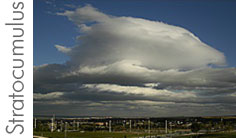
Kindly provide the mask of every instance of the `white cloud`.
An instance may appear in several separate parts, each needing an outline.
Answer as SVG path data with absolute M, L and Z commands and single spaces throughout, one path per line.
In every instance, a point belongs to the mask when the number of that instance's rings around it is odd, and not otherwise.
M 57 49 L 59 51 L 66 54 L 67 52 L 68 54 L 71 50 L 71 48 L 69 48 L 59 45 L 55 45 L 55 46 Z
M 162 90 L 155 89 L 151 88 L 134 86 L 123 86 L 112 84 L 85 84 L 81 87 L 87 88 L 98 91 L 99 92 L 111 92 L 128 94 L 141 95 L 149 97 L 154 97 L 161 99 L 161 98 L 170 100 L 171 99 L 178 100 L 192 98 L 196 98 L 196 95 L 192 92 L 188 91 L 180 92 L 173 92 L 169 90 L 164 89 Z
M 151 88 L 157 87 L 159 87 L 157 86 L 161 83 L 145 83 L 144 86 L 149 87 L 153 87 Z
M 126 60 L 137 61 L 144 67 L 162 70 L 165 69 L 190 69 L 206 67 L 210 64 L 219 65 L 225 65 L 225 58 L 223 54 L 215 49 L 200 41 L 197 37 L 187 30 L 183 28 L 155 21 L 152 21 L 145 19 L 129 17 L 118 17 L 107 15 L 99 11 L 95 8 L 89 5 L 86 6 L 79 8 L 74 11 L 66 11 L 63 13 L 58 13 L 58 15 L 62 15 L 67 17 L 77 25 L 78 25 L 83 33 L 82 35 L 78 37 L 79 44 L 71 49 L 68 54 L 71 58 L 70 63 L 77 66 L 96 66 L 107 65 Z M 92 22 L 92 25 L 88 25 L 89 22 Z
M 52 92 L 50 93 L 44 94 L 38 93 L 34 93 L 34 99 L 37 100 L 46 100 L 57 99 L 64 95 L 64 93 L 62 92 Z
M 88 5 L 82 8 L 78 8 L 74 11 L 66 11 L 63 13 L 56 13 L 59 15 L 66 16 L 70 19 L 68 20 L 74 21 L 78 24 L 81 24 L 87 22 L 91 22 L 98 21 L 102 22 L 111 19 L 105 14 L 100 12 L 95 8 L 90 5 Z

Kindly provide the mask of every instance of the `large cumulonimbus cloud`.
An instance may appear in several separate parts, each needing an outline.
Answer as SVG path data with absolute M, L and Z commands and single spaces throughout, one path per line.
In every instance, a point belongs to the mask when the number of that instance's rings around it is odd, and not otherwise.
M 69 56 L 71 59 L 64 64 L 47 64 L 34 67 L 34 72 L 35 112 L 39 114 L 50 114 L 48 109 L 51 108 L 53 113 L 63 114 L 65 110 L 74 115 L 113 115 L 132 116 L 137 115 L 145 116 L 147 111 L 153 115 L 173 115 L 173 111 L 176 115 L 205 115 L 222 113 L 227 114 L 236 113 L 233 109 L 236 107 L 236 68 L 213 68 L 209 65 L 222 66 L 226 65 L 224 54 L 217 50 L 202 42 L 193 34 L 186 29 L 156 21 L 152 21 L 145 19 L 129 17 L 118 17 L 105 14 L 99 11 L 90 5 L 78 8 L 73 11 L 66 11 L 57 15 L 66 17 L 78 26 L 80 34 L 77 38 L 77 44 L 71 48 L 59 45 L 54 46 L 61 52 Z M 183 112 L 176 113 L 178 110 Z

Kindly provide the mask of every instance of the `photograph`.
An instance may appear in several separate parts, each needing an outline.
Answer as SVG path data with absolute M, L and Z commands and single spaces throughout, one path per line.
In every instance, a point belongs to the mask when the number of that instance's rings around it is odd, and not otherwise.
M 33 138 L 236 138 L 236 34 L 236 1 L 232 0 L 97 0 L 33 0 L 33 7 L 33 116 L 32 120 Z M 23 8 L 23 4 L 19 3 L 12 6 L 18 9 Z M 16 46 L 13 50 L 17 55 L 20 49 Z

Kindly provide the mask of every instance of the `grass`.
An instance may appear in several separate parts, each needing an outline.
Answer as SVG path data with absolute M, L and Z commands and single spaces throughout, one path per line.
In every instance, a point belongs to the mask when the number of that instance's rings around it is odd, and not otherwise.
M 197 138 L 236 138 L 236 132 L 226 132 L 222 133 L 224 132 L 219 132 L 219 133 L 205 134 L 201 135 L 197 137 L 195 136 Z M 181 137 L 176 137 L 179 138 L 194 138 L 194 136 L 179 136 Z
M 138 133 L 120 132 L 111 132 L 113 133 L 105 132 L 83 132 L 85 133 L 77 132 L 68 132 L 67 134 L 67 138 L 124 138 L 125 136 L 128 138 L 134 138 L 140 136 L 140 137 L 145 135 L 148 136 L 148 134 L 142 133 Z M 236 138 L 236 132 L 218 132 L 220 133 L 205 134 L 197 136 L 199 137 L 193 136 L 180 136 L 175 138 Z M 64 136 L 64 132 L 34 132 L 34 135 L 42 136 L 50 138 L 65 138 Z
M 67 138 L 124 138 L 126 136 L 128 138 L 132 138 L 140 136 L 144 136 L 145 134 L 132 133 L 124 132 L 111 132 L 113 133 L 105 132 L 83 132 L 85 133 L 77 132 L 68 132 L 67 134 Z M 34 132 L 34 135 L 42 136 L 50 138 L 64 138 L 64 132 L 52 132 L 54 133 L 48 132 Z

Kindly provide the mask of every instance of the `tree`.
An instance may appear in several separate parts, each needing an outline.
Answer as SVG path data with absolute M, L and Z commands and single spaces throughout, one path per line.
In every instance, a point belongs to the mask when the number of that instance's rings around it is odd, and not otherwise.
M 193 123 L 191 126 L 191 131 L 196 133 L 201 129 L 201 125 L 198 123 Z

